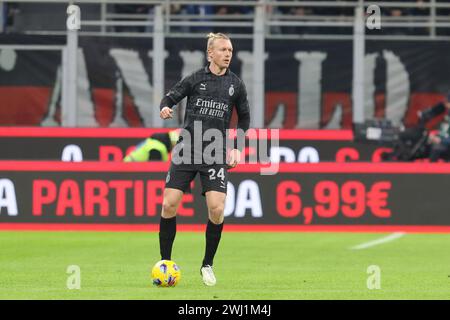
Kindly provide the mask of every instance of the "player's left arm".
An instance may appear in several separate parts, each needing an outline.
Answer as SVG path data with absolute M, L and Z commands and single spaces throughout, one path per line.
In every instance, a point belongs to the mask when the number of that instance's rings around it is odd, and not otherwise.
M 249 128 L 250 122 L 250 114 L 249 105 L 248 101 L 246 88 L 244 82 L 241 80 L 235 105 L 238 117 L 236 147 L 236 148 L 231 151 L 230 156 L 229 167 L 233 168 L 240 162 L 241 156 L 241 150 L 244 144 L 245 138 L 245 134 Z

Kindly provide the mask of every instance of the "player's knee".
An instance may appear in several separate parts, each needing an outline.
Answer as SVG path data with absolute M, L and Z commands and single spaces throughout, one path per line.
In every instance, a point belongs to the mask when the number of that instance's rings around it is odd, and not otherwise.
M 170 218 L 175 216 L 176 214 L 177 206 L 174 204 L 167 201 L 164 201 L 162 207 L 162 216 L 165 218 Z
M 224 206 L 222 205 L 214 205 L 216 206 L 211 206 L 209 209 L 209 217 L 212 222 L 216 224 L 219 224 L 223 222 L 224 210 Z

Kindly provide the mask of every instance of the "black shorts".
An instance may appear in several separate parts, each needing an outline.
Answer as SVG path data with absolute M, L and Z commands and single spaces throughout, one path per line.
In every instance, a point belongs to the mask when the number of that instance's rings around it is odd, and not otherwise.
M 200 175 L 202 187 L 202 195 L 204 196 L 207 191 L 216 191 L 226 193 L 227 191 L 228 173 L 226 164 L 214 164 L 210 165 L 204 164 L 174 164 L 172 161 L 168 174 L 167 174 L 165 187 L 177 189 L 186 192 L 189 188 L 191 181 L 196 177 L 197 171 Z

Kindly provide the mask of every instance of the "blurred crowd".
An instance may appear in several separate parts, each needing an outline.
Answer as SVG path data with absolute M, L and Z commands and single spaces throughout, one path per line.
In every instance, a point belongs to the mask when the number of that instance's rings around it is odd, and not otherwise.
M 328 16 L 334 19 L 350 20 L 354 13 L 354 8 L 346 6 L 326 7 L 316 7 L 304 6 L 298 5 L 304 1 L 294 0 L 289 2 L 296 2 L 296 6 L 290 6 L 286 4 L 289 0 L 283 0 L 282 4 L 278 6 L 267 6 L 267 14 L 271 20 L 290 21 L 296 21 L 313 16 Z M 210 20 L 211 16 L 215 16 L 214 21 L 251 21 L 251 16 L 253 13 L 253 6 L 231 6 L 209 5 L 185 5 L 173 4 L 170 8 L 170 15 L 196 15 L 199 17 L 197 21 L 203 21 Z M 431 0 L 416 0 L 417 7 L 381 7 L 381 13 L 382 17 L 388 17 L 385 21 L 403 21 L 409 17 L 430 16 L 430 8 L 423 6 Z M 352 27 L 320 27 L 286 26 L 282 26 L 271 26 L 269 32 L 273 34 L 351 34 Z M 192 26 L 179 26 L 171 27 L 171 31 L 190 32 L 202 32 L 206 30 L 218 31 L 230 33 L 252 33 L 252 27 L 236 27 L 225 24 L 223 26 L 215 28 Z M 426 35 L 430 34 L 430 29 L 426 27 L 384 27 L 381 33 L 395 35 L 405 35 L 409 34 L 420 35 Z M 116 12 L 121 13 L 136 13 L 151 12 L 152 7 L 144 5 L 115 5 Z M 436 9 L 436 15 L 450 17 L 450 8 Z M 450 28 L 444 28 L 436 30 L 438 35 L 450 35 Z M 384 0 L 384 2 L 401 2 L 401 0 Z M 448 2 L 448 0 L 435 0 L 442 3 Z M 347 2 L 352 1 L 356 2 L 359 0 L 345 0 Z M 319 0 L 316 2 L 328 1 L 330 0 Z M 337 3 L 344 1 L 344 0 L 336 0 Z M 216 16 L 223 16 L 222 20 Z M 247 19 L 245 15 L 250 15 Z M 410 4 L 411 0 L 407 0 Z
M 252 21 L 253 11 L 253 6 L 198 5 L 192 4 L 185 5 L 177 4 L 170 4 L 170 13 L 175 21 L 221 21 L 225 22 L 234 21 Z M 279 5 L 267 6 L 267 17 L 273 21 L 297 21 L 313 16 L 329 16 L 335 19 L 349 20 L 354 15 L 353 8 L 348 6 L 324 7 L 318 6 L 314 7 L 306 6 L 301 6 L 302 0 L 285 0 Z M 387 17 L 386 21 L 406 20 L 410 17 L 430 16 L 430 8 L 423 6 L 431 0 L 416 0 L 417 7 L 381 7 L 382 18 Z M 328 27 L 279 26 L 273 25 L 269 31 L 273 34 L 308 34 L 323 33 L 332 34 L 351 33 L 351 27 L 344 28 Z M 170 32 L 189 32 L 218 31 L 230 33 L 252 33 L 252 26 L 236 27 L 224 22 L 224 26 L 213 28 L 205 26 L 174 25 L 170 27 Z M 117 14 L 132 14 L 144 16 L 153 14 L 153 5 L 110 4 L 107 11 Z M 3 30 L 9 30 L 13 24 L 14 16 L 20 13 L 20 7 L 13 3 L 3 3 Z M 418 35 L 431 33 L 428 28 L 382 27 L 384 34 L 413 34 Z M 113 31 L 152 32 L 152 27 L 150 23 L 148 26 L 126 27 L 115 27 Z M 436 9 L 436 16 L 450 17 L 450 8 Z M 450 28 L 439 29 L 437 34 L 450 35 Z M 450 0 L 436 0 L 437 3 L 446 3 Z M 401 2 L 401 0 L 384 0 L 384 2 Z M 347 2 L 358 2 L 358 0 L 345 0 Z M 285 2 L 291 2 L 297 4 L 291 6 Z M 318 3 L 330 0 L 317 0 Z M 343 2 L 344 0 L 336 0 L 335 3 Z M 125 18 L 123 19 L 118 18 L 115 20 L 130 20 Z M 411 0 L 404 1 L 411 3 Z M 198 16 L 192 19 L 193 15 Z
M 2 31 L 6 32 L 10 31 L 13 27 L 14 21 L 15 16 L 19 13 L 18 9 L 19 5 L 15 3 L 0 3 L 0 9 L 2 16 L 2 25 L 0 26 Z

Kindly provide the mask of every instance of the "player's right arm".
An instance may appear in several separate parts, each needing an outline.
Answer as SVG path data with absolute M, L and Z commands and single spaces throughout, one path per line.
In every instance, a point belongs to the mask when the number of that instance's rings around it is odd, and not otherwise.
M 173 112 L 172 107 L 180 102 L 184 97 L 188 96 L 191 91 L 191 76 L 188 76 L 176 84 L 164 97 L 161 101 L 160 106 L 160 117 L 163 119 L 169 119 L 173 117 Z
M 163 119 L 169 119 L 173 117 L 173 109 L 172 111 L 171 107 L 165 106 L 161 109 L 160 113 L 160 117 Z

